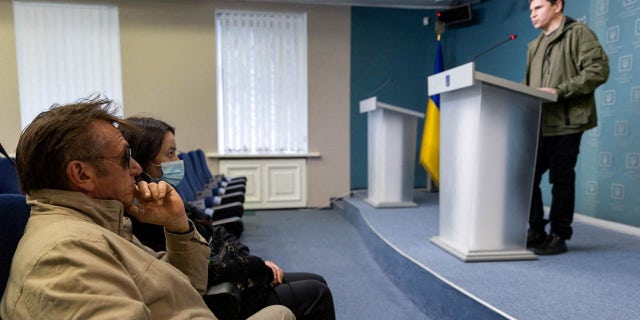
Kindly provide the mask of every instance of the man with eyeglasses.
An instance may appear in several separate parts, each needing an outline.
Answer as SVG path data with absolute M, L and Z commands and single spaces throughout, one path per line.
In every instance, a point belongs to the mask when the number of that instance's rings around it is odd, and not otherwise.
M 207 259 L 210 253 L 208 244 L 187 219 L 182 199 L 168 183 L 136 183 L 133 178 L 141 173 L 141 167 L 131 156 L 131 150 L 116 126 L 131 126 L 114 115 L 114 105 L 110 100 L 94 98 L 63 106 L 55 106 L 39 115 L 22 133 L 16 151 L 16 162 L 20 182 L 31 210 L 30 218 L 12 261 L 10 276 L 0 306 L 0 316 L 4 319 L 216 319 L 202 299 L 207 284 Z M 165 226 L 167 252 L 155 252 L 144 246 L 132 235 L 131 224 L 123 215 L 125 209 L 139 220 Z M 277 306 L 254 315 L 254 319 L 293 319 L 291 312 L 283 307 Z

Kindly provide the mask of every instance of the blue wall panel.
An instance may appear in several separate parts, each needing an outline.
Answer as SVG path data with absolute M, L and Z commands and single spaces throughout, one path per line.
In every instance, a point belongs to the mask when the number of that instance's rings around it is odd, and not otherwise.
M 566 14 L 588 24 L 596 33 L 610 58 L 611 75 L 609 81 L 596 91 L 600 126 L 584 134 L 578 165 L 576 169 L 576 212 L 640 227 L 640 156 L 640 73 L 640 0 L 587 0 L 581 1 L 570 1 L 565 9 Z M 351 173 L 352 189 L 366 188 L 366 116 L 358 114 L 358 101 L 367 96 L 367 92 L 390 78 L 397 81 L 378 94 L 382 101 L 408 107 L 424 112 L 426 79 L 432 72 L 435 46 L 433 27 L 422 26 L 422 16 L 434 17 L 433 10 L 402 10 L 355 8 L 352 12 L 352 54 Z M 445 69 L 463 64 L 477 54 L 514 33 L 519 37 L 476 59 L 477 70 L 515 81 L 521 81 L 524 77 L 526 45 L 540 33 L 531 26 L 527 1 L 485 0 L 473 6 L 473 21 L 448 27 L 442 38 Z M 424 170 L 416 164 L 416 187 L 424 186 Z M 544 205 L 550 205 L 550 186 L 543 181 Z M 420 122 L 418 144 L 422 134 L 422 122 Z
M 426 78 L 432 73 L 433 57 L 435 42 L 435 34 L 432 27 L 424 27 L 422 18 L 432 12 L 417 10 L 371 8 L 353 7 L 352 12 L 351 86 L 351 142 L 351 189 L 361 189 L 367 187 L 367 115 L 359 113 L 359 101 L 373 95 L 377 96 L 379 101 L 424 113 L 426 109 Z M 416 186 L 425 186 L 426 171 L 418 164 L 416 151 Z M 423 121 L 418 121 L 418 135 L 422 136 Z M 381 88 L 385 83 L 389 83 Z

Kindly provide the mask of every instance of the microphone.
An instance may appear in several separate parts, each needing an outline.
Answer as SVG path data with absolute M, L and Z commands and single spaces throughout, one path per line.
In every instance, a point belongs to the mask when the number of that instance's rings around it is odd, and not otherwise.
M 372 97 L 373 96 L 380 91 L 395 82 L 396 81 L 390 78 L 389 79 L 372 91 L 368 96 L 368 97 Z
M 517 36 L 516 34 L 511 34 L 508 38 L 501 41 L 485 50 L 477 54 L 467 61 L 467 63 L 473 61 L 479 57 L 500 46 L 507 42 L 514 40 L 518 37 Z

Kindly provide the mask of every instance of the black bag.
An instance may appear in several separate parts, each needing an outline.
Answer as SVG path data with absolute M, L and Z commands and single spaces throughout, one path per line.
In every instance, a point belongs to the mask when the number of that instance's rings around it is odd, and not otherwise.
M 212 234 L 209 242 L 212 252 L 212 257 L 214 254 L 220 258 L 226 257 L 227 258 L 231 258 L 239 254 L 240 255 L 246 256 L 250 254 L 249 248 L 245 245 L 239 242 L 238 238 L 233 233 L 229 232 L 227 228 L 223 225 L 212 226 Z M 226 248 L 225 252 L 220 252 L 222 248 Z M 221 259 L 221 261 L 225 259 Z
M 235 282 L 241 290 L 241 309 L 237 316 L 238 319 L 246 318 L 256 312 L 265 307 L 268 295 L 273 289 L 270 283 L 273 279 L 273 275 L 271 269 L 265 265 L 264 261 L 258 257 L 250 255 L 249 248 L 245 245 L 239 242 L 237 238 L 226 230 L 223 226 L 214 226 L 212 229 L 213 234 L 209 240 L 209 245 L 211 249 L 211 253 L 209 261 L 209 282 L 216 283 L 222 281 L 228 281 Z M 212 309 L 217 317 L 227 319 L 229 309 L 217 305 L 216 310 Z M 230 309 L 235 310 L 236 306 L 234 304 Z

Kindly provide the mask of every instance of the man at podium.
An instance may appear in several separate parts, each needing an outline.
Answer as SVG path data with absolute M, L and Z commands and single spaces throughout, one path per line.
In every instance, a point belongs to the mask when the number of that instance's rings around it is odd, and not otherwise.
M 609 74 L 608 58 L 594 33 L 585 25 L 563 14 L 565 0 L 529 0 L 531 22 L 535 28 L 541 30 L 541 34 L 528 44 L 525 84 L 558 95 L 558 102 L 543 104 L 539 143 L 538 147 L 528 233 L 527 246 L 534 248 L 534 253 L 540 255 L 560 254 L 567 251 L 565 240 L 571 239 L 575 197 L 575 166 L 577 161 L 582 133 L 596 126 L 597 120 L 594 92 L 597 87 L 607 81 Z M 544 220 L 542 198 L 540 186 L 542 175 L 549 170 L 549 180 L 552 185 L 552 198 L 549 221 Z M 547 236 L 545 227 L 550 220 L 550 232 Z

